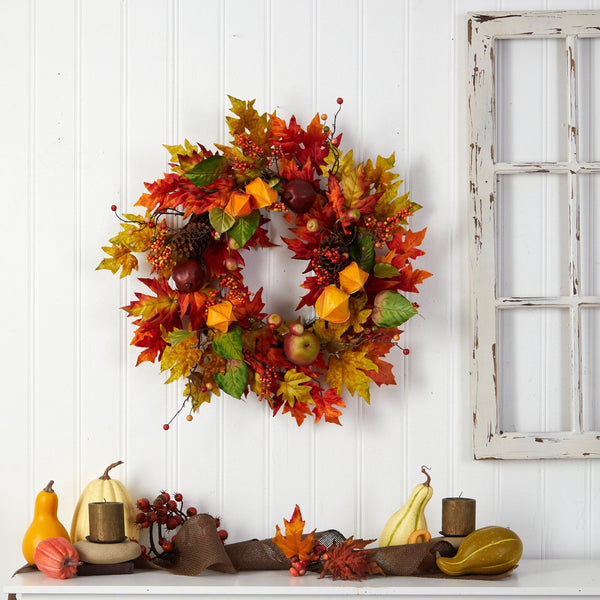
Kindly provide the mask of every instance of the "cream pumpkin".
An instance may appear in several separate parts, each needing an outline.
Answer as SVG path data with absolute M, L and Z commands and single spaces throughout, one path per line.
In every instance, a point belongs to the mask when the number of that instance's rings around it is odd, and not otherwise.
M 123 463 L 118 461 L 108 466 L 103 474 L 97 479 L 91 481 L 84 489 L 78 501 L 74 511 L 71 527 L 70 535 L 72 543 L 86 539 L 89 534 L 89 513 L 88 504 L 92 502 L 120 502 L 124 503 L 125 534 L 128 538 L 138 539 L 139 527 L 135 522 L 136 509 L 130 495 L 124 485 L 119 481 L 110 477 L 108 472 L 115 467 Z

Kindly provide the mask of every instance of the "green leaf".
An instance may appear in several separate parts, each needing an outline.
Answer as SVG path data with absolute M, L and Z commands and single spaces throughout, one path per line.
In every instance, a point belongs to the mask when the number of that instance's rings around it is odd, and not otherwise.
M 209 219 L 212 226 L 215 231 L 219 233 L 223 233 L 229 230 L 235 223 L 235 218 L 227 213 L 221 208 L 214 208 L 209 211 Z
M 391 264 L 387 263 L 376 263 L 373 269 L 373 273 L 375 277 L 384 279 L 394 277 L 399 275 L 399 270 Z
M 162 336 L 172 347 L 180 343 L 185 341 L 196 334 L 196 331 L 191 331 L 180 329 L 175 329 L 166 335 L 166 333 L 163 326 L 161 324 L 161 332 L 163 332 Z
M 238 219 L 235 223 L 229 230 L 229 234 L 242 248 L 248 242 L 255 232 L 259 225 L 260 219 L 260 214 L 258 210 L 254 210 L 252 213 Z
M 242 342 L 241 328 L 237 326 L 229 332 L 220 334 L 214 337 L 212 345 L 213 351 L 220 356 L 227 359 L 242 360 L 242 349 L 243 351 Z
M 222 172 L 228 160 L 223 155 L 213 155 L 196 164 L 189 170 L 183 176 L 199 188 L 212 184 L 219 176 Z
M 356 262 L 361 269 L 369 273 L 372 271 L 375 263 L 375 251 L 373 239 L 369 233 L 361 238 L 354 244 L 351 246 L 350 251 L 351 256 Z
M 227 371 L 223 374 L 219 373 L 214 373 L 214 379 L 220 389 L 229 395 L 238 399 L 240 399 L 247 386 L 249 370 L 245 362 L 238 361 L 231 361 L 228 365 Z
M 374 304 L 374 308 L 371 316 L 373 321 L 377 326 L 385 328 L 393 328 L 401 325 L 417 313 L 413 305 L 408 299 L 398 292 L 387 290 L 377 294 Z

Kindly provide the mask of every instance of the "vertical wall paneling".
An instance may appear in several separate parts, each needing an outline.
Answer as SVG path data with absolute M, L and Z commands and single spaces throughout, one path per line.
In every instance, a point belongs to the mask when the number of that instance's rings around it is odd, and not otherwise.
M 338 0 L 317 3 L 317 12 L 317 110 L 332 114 L 337 107 L 335 98 L 344 97 L 344 103 L 338 121 L 339 131 L 344 132 L 341 148 L 344 153 L 357 146 L 358 123 L 361 117 L 357 95 L 360 68 L 357 63 L 360 59 L 357 33 L 359 26 L 358 1 L 342 2 Z M 364 400 L 346 395 L 344 399 L 347 405 L 342 420 L 343 428 L 319 427 L 316 432 L 316 446 L 319 459 L 315 467 L 316 487 L 316 513 L 319 517 L 319 523 L 329 523 L 343 531 L 357 531 L 360 499 L 356 497 L 356 483 L 359 471 L 356 449 L 357 431 L 359 424 L 359 404 Z M 339 460 L 326 460 L 332 450 L 338 456 Z M 336 502 L 335 498 L 344 499 Z
M 126 483 L 134 497 L 155 495 L 160 489 L 183 492 L 187 502 L 222 518 L 232 541 L 271 535 L 298 503 L 309 528 L 336 527 L 346 534 L 373 539 L 419 481 L 421 464 L 431 466 L 434 494 L 426 513 L 432 532 L 440 529 L 442 497 L 461 494 L 477 498 L 478 525 L 510 525 L 524 540 L 526 557 L 598 557 L 600 550 L 599 461 L 473 461 L 471 443 L 472 414 L 469 404 L 468 192 L 466 130 L 466 12 L 474 10 L 600 8 L 600 0 L 464 0 L 417 2 L 410 0 L 299 0 L 293 3 L 270 0 L 87 0 L 0 2 L 0 71 L 11 92 L 0 96 L 0 119 L 4 217 L 0 223 L 0 245 L 5 294 L 0 295 L 2 379 L 0 433 L 0 477 L 6 495 L 20 495 L 6 524 L 2 560 L 6 577 L 22 564 L 20 540 L 31 519 L 35 496 L 51 477 L 60 499 L 59 516 L 67 527 L 80 489 L 116 459 L 126 461 L 114 475 Z M 433 272 L 414 297 L 422 315 L 408 322 L 400 342 L 411 354 L 390 353 L 398 386 L 371 389 L 371 405 L 348 395 L 341 426 L 306 422 L 300 429 L 290 415 L 271 416 L 270 408 L 253 397 L 240 401 L 224 395 L 201 407 L 189 424 L 181 414 L 167 433 L 161 427 L 181 405 L 183 385 L 167 385 L 157 363 L 135 366 L 139 350 L 129 345 L 134 328 L 121 308 L 147 289 L 134 278 L 121 279 L 96 268 L 103 256 L 101 248 L 120 227 L 109 206 L 126 213 L 143 213 L 134 205 L 148 182 L 160 178 L 169 166 L 164 144 L 228 142 L 228 95 L 255 100 L 258 112 L 275 111 L 306 126 L 317 112 L 334 116 L 339 95 L 345 99 L 338 120 L 343 152 L 353 149 L 356 162 L 395 154 L 396 170 L 413 200 L 423 206 L 411 223 L 412 229 L 429 228 L 416 267 Z M 250 253 L 244 273 L 251 290 L 263 286 L 267 310 L 292 319 L 304 267 L 283 247 Z M 535 146 L 548 155 L 562 151 L 552 133 L 562 111 L 555 82 L 540 88 L 543 73 L 553 73 L 554 45 L 543 48 L 523 82 L 534 88 L 539 109 L 526 112 L 523 119 L 536 127 Z M 560 255 L 554 242 L 557 204 L 563 188 L 549 181 L 535 191 L 547 212 L 535 230 L 546 229 L 544 263 L 538 264 L 541 286 L 552 287 L 544 268 Z M 590 133 L 584 140 L 585 153 L 597 161 L 597 83 L 579 90 Z M 562 416 L 544 400 L 532 417 L 549 426 Z M 586 46 L 580 60 L 591 76 L 597 64 L 597 47 Z M 595 180 L 580 192 L 589 212 L 598 195 Z M 269 229 L 273 238 L 285 234 L 288 224 L 275 217 Z M 537 323 L 542 336 L 552 334 L 552 322 Z M 141 256 L 139 276 L 148 275 L 150 269 Z M 524 369 L 538 364 L 525 356 Z M 553 384 L 544 376 L 535 385 Z M 598 249 L 589 239 L 587 253 Z
M 3 459 L 0 463 L 0 487 L 7 496 L 14 498 L 15 490 L 20 490 L 21 500 L 11 504 L 9 519 L 4 519 L 3 528 L 6 539 L 15 540 L 10 545 L 10 553 L 15 555 L 2 561 L 1 575 L 6 579 L 12 572 L 10 568 L 21 563 L 20 541 L 31 517 L 33 505 L 32 492 L 38 484 L 34 456 L 35 446 L 33 432 L 33 392 L 34 366 L 32 362 L 33 313 L 34 305 L 32 298 L 34 250 L 33 199 L 33 177 L 35 165 L 32 157 L 35 129 L 33 106 L 35 56 L 35 43 L 33 26 L 35 7 L 33 2 L 23 2 L 16 6 L 0 3 L 0 71 L 5 79 L 11 82 L 10 94 L 3 94 L 5 101 L 0 116 L 0 129 L 3 139 L 11 144 L 0 144 L 0 162 L 4 181 L 2 203 L 4 215 L 0 222 L 0 245 L 4 293 L 0 295 L 0 312 L 5 315 L 0 340 L 2 347 L 10 346 L 10 351 L 2 354 L 0 371 L 3 383 L 0 399 L 2 414 L 0 421 L 0 439 L 11 442 L 2 446 Z M 18 460 L 19 477 L 15 480 L 15 466 Z
M 33 346 L 34 408 L 33 423 L 35 474 L 35 484 L 40 490 L 51 479 L 55 479 L 55 489 L 64 501 L 58 513 L 65 519 L 64 502 L 72 496 L 74 465 L 73 453 L 78 415 L 76 346 L 79 275 L 77 271 L 78 208 L 76 195 L 75 140 L 76 109 L 75 96 L 75 17 L 72 1 L 37 3 L 35 10 L 35 34 L 36 38 L 34 110 L 35 118 L 33 193 L 33 219 L 35 231 L 33 301 Z M 49 398 L 61 398 L 62 410 L 58 411 Z M 56 436 L 57 429 L 62 431 L 62 436 Z
M 80 164 L 81 248 L 77 250 L 81 257 L 81 418 L 79 448 L 79 478 L 77 492 L 92 479 L 101 475 L 106 466 L 121 459 L 126 462 L 113 476 L 125 481 L 129 465 L 125 454 L 123 412 L 124 398 L 120 381 L 123 374 L 123 357 L 129 340 L 124 341 L 120 334 L 123 312 L 119 307 L 125 304 L 120 285 L 108 270 L 95 271 L 104 253 L 100 251 L 119 224 L 110 208 L 113 203 L 123 212 L 124 208 L 121 192 L 121 144 L 122 140 L 121 115 L 122 84 L 121 79 L 121 3 L 117 0 L 111 2 L 93 1 L 80 5 L 80 50 L 79 55 L 80 123 L 78 160 Z
M 126 4 L 126 45 L 123 49 L 126 69 L 125 111 L 126 195 L 124 204 L 133 214 L 144 214 L 144 209 L 133 206 L 145 189 L 143 184 L 160 178 L 166 169 L 167 154 L 162 144 L 167 143 L 169 90 L 168 85 L 168 0 L 129 0 Z M 135 474 L 134 484 L 146 495 L 155 494 L 168 485 L 170 464 L 168 457 L 169 434 L 158 423 L 168 421 L 173 411 L 170 393 L 164 383 L 167 374 L 159 373 L 158 365 L 146 362 L 134 369 L 140 349 L 129 345 L 127 355 L 127 439 L 128 473 Z M 126 304 L 135 299 L 134 292 L 148 293 L 147 287 L 130 277 L 127 283 Z M 148 265 L 142 257 L 139 274 L 143 277 L 149 273 Z M 132 339 L 131 319 L 127 319 L 127 344 Z

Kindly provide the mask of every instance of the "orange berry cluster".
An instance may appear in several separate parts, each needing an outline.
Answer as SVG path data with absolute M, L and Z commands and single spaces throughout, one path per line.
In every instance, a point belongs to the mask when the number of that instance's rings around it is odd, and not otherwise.
M 167 229 L 165 224 L 161 223 L 156 234 L 152 237 L 147 260 L 152 265 L 151 272 L 159 272 L 164 268 L 172 254 L 172 248 L 167 243 Z
M 412 205 L 408 205 L 396 214 L 386 218 L 382 221 L 378 221 L 375 217 L 369 216 L 365 218 L 365 224 L 375 238 L 375 247 L 380 248 L 384 248 L 384 242 L 395 234 L 412 211 Z
M 240 134 L 237 138 L 237 144 L 240 148 L 245 156 L 249 158 L 254 160 L 264 158 L 264 151 L 262 148 L 246 135 Z
M 220 288 L 228 288 L 227 298 L 234 304 L 241 304 L 245 302 L 249 299 L 249 290 L 241 281 L 232 274 L 228 274 L 221 277 L 220 282 Z

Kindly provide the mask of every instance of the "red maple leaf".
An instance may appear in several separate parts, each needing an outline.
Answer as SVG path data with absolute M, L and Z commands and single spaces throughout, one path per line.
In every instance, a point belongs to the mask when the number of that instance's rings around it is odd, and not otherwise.
M 207 297 L 200 291 L 189 293 L 180 293 L 179 298 L 180 312 L 181 316 L 187 315 L 190 320 L 191 329 L 198 330 L 204 327 L 206 323 L 206 303 Z
M 146 361 L 153 362 L 157 359 L 161 360 L 164 349 L 167 345 L 162 336 L 160 325 L 157 320 L 142 321 L 140 318 L 132 323 L 137 326 L 137 328 L 130 344 L 145 349 L 140 353 L 136 362 L 136 366 Z
M 326 422 L 341 425 L 338 418 L 342 415 L 342 411 L 337 409 L 334 405 L 344 408 L 346 406 L 341 396 L 332 389 L 329 389 L 324 392 L 319 386 L 314 386 L 311 394 L 315 404 L 312 409 L 315 419 L 315 423 L 319 421 L 323 416 Z
M 324 563 L 320 578 L 325 577 L 328 573 L 332 575 L 333 580 L 339 579 L 346 580 L 359 580 L 366 579 L 367 575 L 380 574 L 385 574 L 373 558 L 374 550 L 364 550 L 365 546 L 376 540 L 369 540 L 355 539 L 351 537 L 339 544 L 335 543 L 327 550 L 327 559 Z
M 323 130 L 323 126 L 319 115 L 316 114 L 306 129 L 303 141 L 303 148 L 298 149 L 297 158 L 301 164 L 305 164 L 306 160 L 310 159 L 312 163 L 317 166 L 325 164 L 325 159 L 329 153 L 329 146 L 327 140 L 327 135 Z
M 283 409 L 282 414 L 290 413 L 295 419 L 298 426 L 301 426 L 305 418 L 311 414 L 311 410 L 309 405 L 303 402 L 296 401 L 292 407 L 287 401 L 283 405 Z
M 394 366 L 390 363 L 381 359 L 381 357 L 386 356 L 395 345 L 391 343 L 372 341 L 367 341 L 358 348 L 361 352 L 365 352 L 369 359 L 377 365 L 378 371 L 364 371 L 367 376 L 375 383 L 379 386 L 384 385 L 395 385 L 396 381 L 392 370 Z M 398 331 L 394 329 L 394 334 Z
M 344 199 L 340 185 L 337 179 L 331 174 L 328 181 L 328 191 L 326 194 L 329 201 L 329 205 L 333 210 L 335 216 L 340 219 L 343 219 L 345 212 L 343 208 Z
M 267 315 L 261 311 L 265 306 L 262 300 L 262 294 L 263 288 L 261 287 L 254 295 L 251 300 L 249 299 L 243 302 L 234 302 L 234 310 L 238 323 L 244 328 L 250 329 L 253 322 L 262 320 Z
M 410 259 L 414 259 L 426 253 L 417 247 L 417 246 L 421 244 L 426 234 L 426 228 L 418 232 L 413 232 L 410 230 L 401 229 L 395 233 L 391 240 L 388 241 L 387 245 L 390 250 L 396 250 L 396 256 L 393 258 L 399 258 L 403 264 Z

